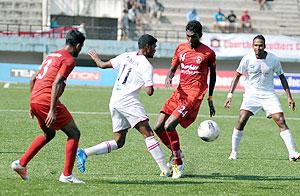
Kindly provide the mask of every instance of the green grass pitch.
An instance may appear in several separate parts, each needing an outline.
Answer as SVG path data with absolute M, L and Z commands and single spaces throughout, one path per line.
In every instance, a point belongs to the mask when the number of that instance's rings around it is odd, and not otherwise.
M 11 162 L 21 156 L 36 135 L 41 134 L 36 119 L 32 120 L 28 118 L 29 98 L 29 89 L 27 85 L 12 85 L 8 88 L 3 88 L 1 83 L 0 92 L 0 191 L 0 195 L 140 195 L 298 195 L 300 191 L 300 162 L 289 162 L 286 149 L 279 135 L 278 129 L 274 122 L 265 118 L 263 112 L 250 119 L 245 129 L 245 133 L 240 146 L 240 155 L 238 161 L 231 161 L 227 159 L 230 151 L 232 129 L 236 122 L 242 97 L 242 93 L 235 93 L 231 110 L 224 110 L 223 105 L 226 96 L 226 92 L 215 92 L 214 101 L 216 108 L 216 116 L 212 118 L 218 123 L 221 131 L 220 137 L 216 141 L 209 143 L 202 141 L 197 137 L 196 132 L 199 123 L 206 119 L 210 119 L 206 100 L 203 101 L 198 118 L 188 129 L 178 128 L 180 134 L 185 166 L 184 176 L 179 179 L 159 178 L 159 169 L 147 151 L 142 136 L 134 129 L 130 129 L 125 146 L 121 149 L 103 156 L 93 156 L 88 158 L 86 173 L 82 174 L 74 166 L 74 174 L 87 183 L 83 185 L 73 184 L 63 184 L 58 181 L 59 176 L 63 169 L 64 159 L 64 148 L 66 137 L 60 130 L 55 137 L 29 164 L 30 181 L 22 181 L 20 177 L 10 169 Z M 81 131 L 80 147 L 88 147 L 112 138 L 111 123 L 108 104 L 112 88 L 84 87 L 68 86 L 61 100 L 73 114 L 76 123 Z M 154 125 L 159 110 L 171 93 L 171 90 L 156 89 L 153 96 L 149 97 L 142 91 L 140 98 L 150 118 L 150 125 Z M 287 106 L 287 100 L 285 95 L 281 93 L 280 98 L 289 126 L 300 151 L 300 118 L 299 111 L 292 112 Z M 300 95 L 294 95 L 296 103 L 300 103 Z M 166 158 L 171 154 L 164 146 Z

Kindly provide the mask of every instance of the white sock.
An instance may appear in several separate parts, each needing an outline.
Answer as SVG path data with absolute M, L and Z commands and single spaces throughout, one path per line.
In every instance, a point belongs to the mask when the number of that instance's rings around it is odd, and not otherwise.
M 117 144 L 115 140 L 111 140 L 109 141 L 105 141 L 97 145 L 84 149 L 85 152 L 87 156 L 94 155 L 96 154 L 97 155 L 110 153 L 113 150 L 119 149 L 118 148 Z
M 288 151 L 288 152 L 290 155 L 296 153 L 295 144 L 291 133 L 289 129 L 288 129 L 284 131 L 282 131 L 281 130 L 280 135 L 284 142 Z
M 232 138 L 232 152 L 233 152 L 237 153 L 239 148 L 240 142 L 244 132 L 243 130 L 239 130 L 235 128 L 233 129 Z
M 161 150 L 159 142 L 153 137 L 155 136 L 152 136 L 145 138 L 145 142 L 148 150 L 158 165 L 161 171 L 164 172 L 169 170 L 168 166 L 166 165 L 165 158 L 163 151 Z

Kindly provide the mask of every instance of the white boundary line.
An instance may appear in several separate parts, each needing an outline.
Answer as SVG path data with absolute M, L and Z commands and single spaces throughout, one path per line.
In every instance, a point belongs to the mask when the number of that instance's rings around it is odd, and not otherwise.
M 73 114 L 88 115 L 110 115 L 110 112 L 92 112 L 74 111 L 69 111 Z M 0 109 L 0 112 L 29 112 L 29 110 L 13 109 Z M 237 119 L 238 117 L 238 115 L 217 115 L 212 118 L 226 118 Z M 294 117 L 286 117 L 285 116 L 286 120 L 291 120 L 300 121 L 300 118 Z M 251 118 L 262 119 L 268 119 L 265 117 L 259 116 L 255 116 Z M 146 113 L 150 116 L 156 116 L 159 114 L 157 113 Z M 208 118 L 210 116 L 208 115 L 197 115 L 200 117 L 204 117 Z

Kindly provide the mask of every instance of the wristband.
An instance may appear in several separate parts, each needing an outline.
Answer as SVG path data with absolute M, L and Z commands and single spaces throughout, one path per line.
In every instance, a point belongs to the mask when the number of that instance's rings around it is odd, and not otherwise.
M 233 97 L 233 93 L 228 93 L 227 96 L 227 98 L 232 98 Z

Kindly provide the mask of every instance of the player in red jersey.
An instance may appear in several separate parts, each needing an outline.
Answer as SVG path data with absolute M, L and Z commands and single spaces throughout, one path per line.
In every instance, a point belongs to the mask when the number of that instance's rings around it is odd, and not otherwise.
M 189 22 L 186 27 L 186 35 L 188 42 L 180 44 L 177 48 L 173 57 L 170 69 L 165 82 L 166 87 L 170 87 L 173 77 L 179 65 L 180 67 L 180 81 L 178 86 L 161 110 L 154 130 L 160 138 L 163 143 L 171 150 L 174 157 L 172 169 L 173 173 L 172 178 L 180 178 L 182 174 L 183 170 L 182 154 L 180 148 L 179 137 L 176 130 L 176 127 L 179 123 L 183 128 L 187 128 L 196 118 L 202 101 L 208 88 L 207 81 L 208 73 L 210 73 L 209 90 L 208 103 L 211 117 L 215 115 L 215 110 L 212 98 L 216 80 L 216 59 L 214 51 L 199 41 L 202 36 L 202 26 L 199 22 L 194 20 Z
M 64 170 L 59 179 L 59 181 L 66 183 L 84 183 L 75 177 L 72 173 L 73 168 L 76 156 L 76 152 L 80 136 L 80 132 L 75 123 L 70 113 L 64 105 L 59 100 L 59 98 L 62 94 L 66 85 L 65 83 L 67 78 L 74 68 L 76 64 L 74 57 L 78 57 L 84 42 L 85 38 L 83 34 L 76 30 L 71 30 L 66 36 L 66 44 L 62 49 L 48 55 L 46 59 L 43 62 L 40 71 L 34 75 L 30 83 L 30 89 L 31 93 L 30 102 L 30 114 L 32 118 L 35 116 L 43 132 L 43 134 L 36 137 L 27 150 L 20 159 L 13 162 L 11 168 L 19 174 L 23 180 L 28 180 L 27 171 L 27 165 L 30 161 L 39 151 L 42 148 L 55 137 L 56 131 L 60 129 L 68 136 L 65 149 L 66 150 Z

